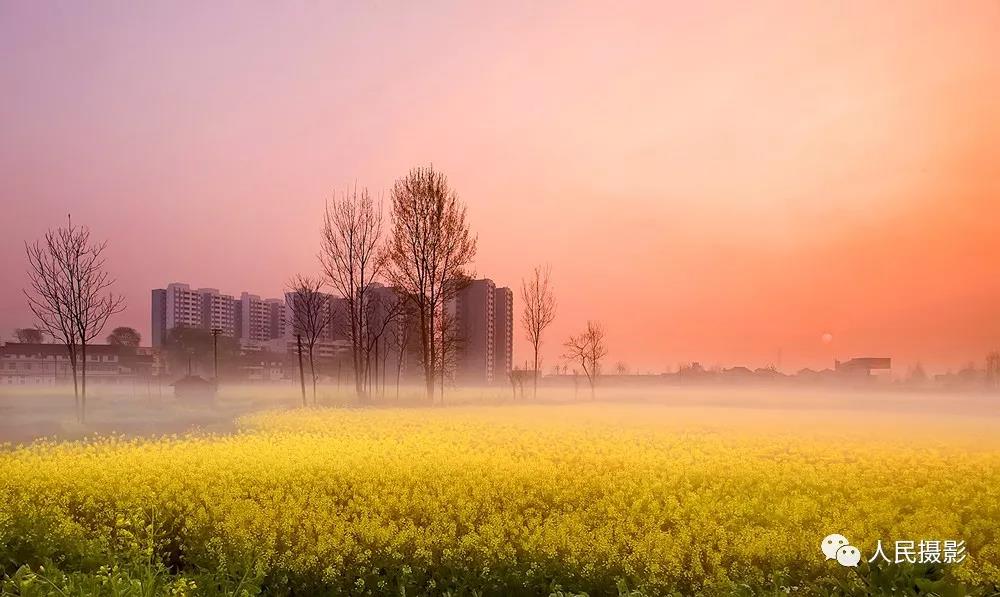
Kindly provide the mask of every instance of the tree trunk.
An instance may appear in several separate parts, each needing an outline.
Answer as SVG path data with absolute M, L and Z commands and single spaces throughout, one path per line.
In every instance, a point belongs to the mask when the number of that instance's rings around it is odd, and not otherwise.
M 312 388 L 313 400 L 313 406 L 317 406 L 317 389 L 316 376 L 314 364 L 314 351 L 313 346 L 309 346 L 308 356 L 311 373 Z
M 425 379 L 428 399 L 433 405 L 434 399 L 434 390 L 436 371 L 436 348 L 434 330 L 434 315 L 433 308 L 428 318 L 428 327 L 426 332 L 429 336 L 427 351 L 427 359 L 425 359 Z
M 86 349 L 87 345 L 84 340 L 81 344 L 81 355 L 82 359 L 81 372 L 81 402 L 80 423 L 86 423 L 86 404 L 87 400 L 86 387 L 86 380 L 87 358 Z
M 402 367 L 402 358 L 400 358 L 397 363 L 396 388 L 396 401 L 399 402 L 400 392 L 401 371 Z
M 534 359 L 533 382 L 533 399 L 537 400 L 537 392 L 539 361 L 539 348 L 536 342 L 534 345 Z
M 75 344 L 67 346 L 69 354 L 71 372 L 72 376 L 74 392 L 74 397 L 75 415 L 77 422 L 81 422 L 80 399 L 78 377 L 78 364 Z
M 389 351 L 387 346 L 383 346 L 382 352 L 381 375 L 380 387 L 381 387 L 380 393 L 383 400 L 385 399 L 387 382 L 387 368 Z
M 378 395 L 379 379 L 379 367 L 380 363 L 379 358 L 379 340 L 376 339 L 374 350 L 374 366 L 372 378 L 373 379 L 372 392 L 376 397 Z
M 301 336 L 300 334 L 296 334 L 298 360 L 300 373 L 300 382 L 303 408 L 308 406 L 306 396 L 302 351 Z
M 366 401 L 366 393 L 365 389 L 367 380 L 367 367 L 362 365 L 368 364 L 362 362 L 362 338 L 360 337 L 363 332 L 363 324 L 359 320 L 361 316 L 361 309 L 365 308 L 362 303 L 361 306 L 352 306 L 352 359 L 355 376 L 355 386 L 358 399 L 362 401 Z
M 429 347 L 430 343 L 427 332 L 427 323 L 426 306 L 423 304 L 417 304 L 420 314 L 420 336 L 422 364 L 425 376 L 425 389 L 428 400 L 433 401 L 433 379 L 428 383 L 428 369 L 430 365 Z

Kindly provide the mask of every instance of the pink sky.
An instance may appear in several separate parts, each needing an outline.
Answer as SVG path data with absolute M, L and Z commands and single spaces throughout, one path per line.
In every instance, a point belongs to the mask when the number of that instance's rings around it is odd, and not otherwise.
M 634 3 L 627 2 L 423 3 L 74 3 L 19 1 L 0 3 L 0 278 L 0 338 L 31 322 L 20 289 L 25 285 L 23 243 L 62 223 L 67 212 L 110 242 L 109 265 L 130 307 L 116 322 L 149 332 L 149 289 L 174 281 L 275 296 L 294 272 L 315 273 L 323 199 L 358 182 L 380 193 L 413 165 L 431 163 L 445 171 L 469 207 L 470 222 L 480 238 L 476 272 L 516 289 L 535 263 L 549 262 L 553 269 L 561 309 L 545 346 L 546 368 L 556 363 L 562 340 L 594 318 L 606 324 L 612 362 L 658 371 L 682 361 L 760 366 L 781 360 L 783 369 L 829 365 L 837 357 L 893 355 L 901 367 L 920 360 L 934 370 L 959 367 L 1000 344 L 1000 2 Z M 528 358 L 518 331 L 516 359 Z

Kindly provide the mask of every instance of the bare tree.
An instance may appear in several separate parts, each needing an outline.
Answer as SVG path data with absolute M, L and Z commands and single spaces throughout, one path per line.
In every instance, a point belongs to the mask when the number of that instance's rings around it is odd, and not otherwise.
M 28 274 L 31 291 L 24 290 L 30 308 L 37 322 L 37 327 L 46 331 L 55 341 L 64 345 L 68 353 L 74 388 L 75 414 L 79 422 L 81 417 L 78 371 L 78 347 L 77 334 L 72 312 L 74 307 L 73 290 L 75 286 L 76 269 L 74 262 L 78 240 L 68 229 L 60 228 L 55 231 L 50 230 L 46 233 L 44 246 L 37 241 L 32 245 L 25 244 L 29 267 Z
M 445 175 L 431 166 L 414 168 L 404 177 L 396 181 L 392 191 L 392 234 L 387 247 L 387 256 L 390 264 L 389 275 L 392 282 L 412 302 L 419 326 L 422 358 L 427 399 L 433 402 L 435 379 L 438 369 L 437 322 L 446 302 L 455 296 L 466 269 L 476 255 L 477 240 L 470 232 L 466 220 L 466 207 L 449 185 Z
M 288 285 L 286 300 L 292 316 L 293 333 L 304 341 L 310 368 L 313 406 L 317 403 L 315 360 L 314 354 L 316 345 L 331 324 L 332 312 L 329 295 L 322 292 L 324 280 L 299 274 L 292 278 Z
M 300 384 L 303 408 L 308 406 L 306 395 L 303 360 L 302 333 L 296 333 L 294 334 L 296 341 L 296 350 L 298 363 L 298 367 L 300 372 Z
M 114 281 L 105 270 L 104 252 L 108 243 L 91 243 L 89 228 L 72 225 L 71 218 L 65 226 L 45 234 L 44 241 L 25 245 L 29 266 L 28 273 L 31 290 L 24 291 L 39 327 L 67 346 L 71 364 L 78 419 L 81 423 L 86 421 L 86 383 L 87 347 L 103 330 L 109 318 L 124 309 L 124 298 L 109 291 Z
M 36 327 L 24 328 L 15 329 L 14 332 L 16 338 L 19 343 L 32 344 L 38 344 L 43 343 L 46 333 L 42 330 Z
M 375 202 L 366 189 L 355 190 L 351 193 L 345 193 L 341 199 L 334 198 L 326 207 L 322 235 L 322 250 L 320 256 L 326 275 L 332 286 L 346 301 L 346 329 L 352 345 L 352 362 L 354 370 L 356 391 L 359 399 L 366 400 L 367 354 L 366 348 L 369 294 L 373 285 L 384 272 L 386 262 L 382 250 L 383 217 L 380 203 Z
M 522 304 L 521 323 L 527 338 L 533 349 L 533 397 L 537 399 L 537 392 L 538 374 L 541 364 L 539 353 L 543 331 L 555 320 L 556 302 L 550 280 L 551 270 L 549 266 L 542 267 L 535 266 L 533 276 L 528 282 L 522 279 L 521 290 Z
M 622 376 L 628 375 L 630 370 L 627 364 L 621 360 L 616 363 L 615 370 L 617 375 Z
M 564 358 L 580 365 L 586 376 L 590 386 L 592 400 L 595 396 L 596 381 L 601 371 L 601 360 L 607 353 L 604 341 L 604 332 L 602 327 L 598 322 L 588 321 L 586 330 L 578 335 L 571 336 L 564 344 L 566 350 Z
M 388 353 L 389 333 L 397 323 L 404 305 L 403 300 L 392 291 L 379 284 L 373 284 L 369 290 L 364 309 L 364 324 L 362 328 L 361 348 L 363 352 L 362 364 L 364 373 L 364 387 L 368 396 L 373 386 L 378 391 L 380 361 Z

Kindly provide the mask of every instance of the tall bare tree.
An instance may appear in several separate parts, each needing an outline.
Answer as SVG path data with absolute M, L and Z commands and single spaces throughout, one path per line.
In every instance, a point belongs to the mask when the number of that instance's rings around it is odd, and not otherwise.
M 73 290 L 75 286 L 76 268 L 74 264 L 75 246 L 79 241 L 68 229 L 60 228 L 55 231 L 49 230 L 44 237 L 44 245 L 37 241 L 31 245 L 25 244 L 29 267 L 28 271 L 30 290 L 23 290 L 39 328 L 45 330 L 54 341 L 62 344 L 66 347 L 69 359 L 74 389 L 75 415 L 77 420 L 81 421 L 81 415 L 78 370 L 78 344 L 76 328 L 72 312 L 74 307 Z
M 466 207 L 449 185 L 445 175 L 429 166 L 415 168 L 395 183 L 392 192 L 392 233 L 387 246 L 390 281 L 411 301 L 419 326 L 422 362 L 427 399 L 433 402 L 435 381 L 438 370 L 437 321 L 446 302 L 454 297 L 476 253 L 477 239 L 470 232 L 466 219 Z
M 533 396 L 537 399 L 537 391 L 538 377 L 541 364 L 539 352 L 543 333 L 548 326 L 554 321 L 557 305 L 550 279 L 552 269 L 548 266 L 535 266 L 532 278 L 527 281 L 522 279 L 521 290 L 522 306 L 521 321 L 527 338 L 533 349 Z
M 345 327 L 351 342 L 356 394 L 360 399 L 367 400 L 366 384 L 368 367 L 366 346 L 368 317 L 367 309 L 373 285 L 384 274 L 386 262 L 382 249 L 383 218 L 381 204 L 372 199 L 367 189 L 345 193 L 340 199 L 335 198 L 326 205 L 322 235 L 322 247 L 320 259 L 330 284 L 344 299 L 347 307 Z
M 600 323 L 588 321 L 586 330 L 578 335 L 571 336 L 564 344 L 565 349 L 564 358 L 580 365 L 586 376 L 590 386 L 592 400 L 595 396 L 597 379 L 601 372 L 601 360 L 607 353 L 604 337 L 604 331 Z
M 314 354 L 316 344 L 330 326 L 334 311 L 330 304 L 330 296 L 322 291 L 324 283 L 321 278 L 298 274 L 289 282 L 286 300 L 292 316 L 293 333 L 305 343 L 310 369 L 313 406 L 317 403 L 315 360 Z
M 42 242 L 25 245 L 29 267 L 28 272 L 30 290 L 24 291 L 39 327 L 67 346 L 73 378 L 78 420 L 85 423 L 87 391 L 86 381 L 87 347 L 103 330 L 109 318 L 124 309 L 124 298 L 111 292 L 114 281 L 105 270 L 104 252 L 107 246 L 107 242 L 91 243 L 89 228 L 82 226 L 74 226 L 69 218 L 67 226 L 47 231 Z

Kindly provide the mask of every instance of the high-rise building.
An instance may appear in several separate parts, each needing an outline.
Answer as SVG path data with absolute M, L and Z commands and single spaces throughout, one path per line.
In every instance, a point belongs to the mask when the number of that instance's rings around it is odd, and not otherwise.
M 166 298 L 167 291 L 164 289 L 153 289 L 151 292 L 151 344 L 155 349 L 162 346 L 166 337 L 167 330 L 166 325 L 167 299 Z
M 178 327 L 193 327 L 198 328 L 203 327 L 203 299 L 199 291 L 192 290 L 188 284 L 174 282 L 167 285 L 165 292 L 166 298 L 166 306 L 165 329 L 168 331 Z
M 329 300 L 329 321 L 323 335 L 323 340 L 330 342 L 340 342 L 345 343 L 350 341 L 350 335 L 349 312 L 347 299 L 330 295 Z
M 455 382 L 464 385 L 479 385 L 494 383 L 495 347 L 495 284 L 489 279 L 473 280 L 461 289 L 446 308 L 446 324 L 454 327 L 454 353 Z
M 197 289 L 202 298 L 202 327 L 209 329 L 221 329 L 223 335 L 235 338 L 235 307 L 236 303 L 231 295 L 222 294 L 217 289 L 207 288 Z
M 495 383 L 507 383 L 510 379 L 513 361 L 513 330 L 514 326 L 513 317 L 513 293 L 509 287 L 500 287 L 495 289 L 494 302 L 494 366 L 493 377 Z
M 151 307 L 152 338 L 153 346 L 161 346 L 166 340 L 170 331 L 179 327 L 184 327 L 210 330 L 214 328 L 221 329 L 224 336 L 238 337 L 237 328 L 243 325 L 242 317 L 237 315 L 239 301 L 235 301 L 232 296 L 223 294 L 216 289 L 207 288 L 193 289 L 187 284 L 174 282 L 167 285 L 166 289 L 154 289 L 151 293 Z
M 505 384 L 509 381 L 513 360 L 513 294 L 509 287 L 497 287 L 491 279 L 480 279 L 469 282 L 445 308 L 445 313 L 454 327 L 455 353 L 454 357 L 455 381 L 463 385 Z
M 332 359 L 345 353 L 350 345 L 347 329 L 346 314 L 346 303 L 345 299 L 328 294 L 324 294 L 327 321 L 314 346 L 314 353 L 317 359 Z M 296 335 L 301 329 L 304 333 L 304 326 L 299 325 L 294 307 L 294 293 L 288 292 L 285 296 L 284 320 L 281 324 L 282 334 L 287 351 L 291 353 L 297 351 Z
M 294 305 L 296 305 L 294 292 L 285 292 L 283 323 L 281 324 L 282 336 L 292 340 L 299 331 L 305 332 L 306 324 L 300 324 Z M 337 317 L 336 313 L 338 302 L 343 300 L 328 294 L 322 294 L 323 308 L 326 312 L 327 322 L 319 337 L 320 341 L 332 341 L 336 339 L 334 328 Z M 277 311 L 277 304 L 273 306 Z
M 271 310 L 269 305 L 257 295 L 242 292 L 239 302 L 239 338 L 241 342 L 263 342 L 271 339 Z
M 222 335 L 238 339 L 243 350 L 296 351 L 296 319 L 292 307 L 294 294 L 288 293 L 282 298 L 265 299 L 245 291 L 236 299 L 213 288 L 192 289 L 188 284 L 174 282 L 151 292 L 152 345 L 162 347 L 174 328 L 221 329 Z M 445 306 L 446 344 L 446 369 L 454 381 L 466 385 L 504 384 L 509 380 L 512 364 L 513 302 L 511 288 L 497 287 L 491 279 L 472 280 Z M 394 375 L 405 376 L 412 380 L 421 369 L 421 342 L 419 326 L 415 318 L 400 317 L 398 306 L 401 298 L 396 289 L 375 283 L 368 292 L 365 329 L 367 350 L 372 350 L 378 362 L 377 373 L 383 380 Z M 350 351 L 351 342 L 347 300 L 331 295 L 325 295 L 330 320 L 314 345 L 315 356 L 321 360 L 342 357 Z
M 275 339 L 285 337 L 288 318 L 286 302 L 281 299 L 274 298 L 265 300 L 267 311 L 268 339 Z

